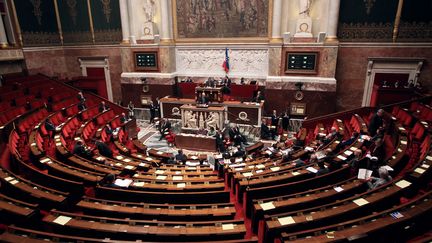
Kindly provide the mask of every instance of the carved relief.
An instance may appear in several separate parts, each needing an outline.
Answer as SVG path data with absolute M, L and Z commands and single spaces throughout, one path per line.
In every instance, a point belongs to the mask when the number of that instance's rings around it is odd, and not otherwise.
M 225 55 L 225 49 L 176 49 L 176 64 L 177 72 L 181 74 L 199 73 L 204 75 L 215 76 L 220 76 L 225 74 L 222 65 Z M 246 76 L 250 76 L 254 75 L 259 76 L 266 76 L 268 73 L 268 49 L 229 49 L 230 63 L 230 74 L 239 75 L 243 74 Z

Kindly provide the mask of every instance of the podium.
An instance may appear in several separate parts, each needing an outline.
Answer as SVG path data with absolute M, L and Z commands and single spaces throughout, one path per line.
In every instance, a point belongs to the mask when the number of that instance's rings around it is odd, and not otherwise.
M 222 87 L 196 87 L 195 90 L 195 100 L 199 100 L 204 92 L 207 98 L 209 103 L 221 103 L 223 102 L 223 98 Z

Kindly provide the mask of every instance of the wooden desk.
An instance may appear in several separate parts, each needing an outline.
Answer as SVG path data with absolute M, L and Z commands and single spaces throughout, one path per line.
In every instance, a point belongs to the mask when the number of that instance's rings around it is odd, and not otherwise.
M 198 136 L 186 134 L 179 134 L 176 136 L 175 143 L 176 141 L 176 146 L 183 149 L 191 149 L 201 151 L 212 151 L 212 152 L 216 151 L 216 140 L 214 137 L 202 136 Z

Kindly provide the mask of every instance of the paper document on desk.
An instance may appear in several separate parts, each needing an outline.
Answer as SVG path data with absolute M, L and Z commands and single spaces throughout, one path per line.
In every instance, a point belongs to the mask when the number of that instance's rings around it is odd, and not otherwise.
M 130 179 L 116 179 L 114 183 L 116 185 L 122 187 L 129 187 L 129 186 L 133 181 Z
M 308 167 L 305 169 L 313 173 L 317 173 L 318 171 L 318 170 L 312 167 Z
M 272 201 L 271 202 L 263 203 L 259 204 L 263 210 L 264 211 L 270 210 L 275 208 L 275 207 Z
M 370 178 L 370 175 L 371 177 L 373 171 L 371 170 L 369 170 L 362 168 L 360 170 L 359 168 L 358 177 L 356 178 L 361 179 L 366 179 Z
M 53 222 L 58 224 L 63 225 L 67 224 L 72 218 L 71 217 L 63 216 L 59 216 L 54 220 L 53 221 Z
M 293 218 L 294 217 L 288 216 L 287 217 L 279 218 L 278 220 L 281 225 L 285 225 L 294 224 L 295 222 Z

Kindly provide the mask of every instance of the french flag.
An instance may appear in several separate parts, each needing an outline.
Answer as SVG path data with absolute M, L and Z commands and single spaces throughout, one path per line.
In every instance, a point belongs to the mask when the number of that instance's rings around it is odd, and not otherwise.
M 222 66 L 224 68 L 225 72 L 225 73 L 229 73 L 230 68 L 229 61 L 228 48 L 226 48 L 225 53 L 225 59 Z

